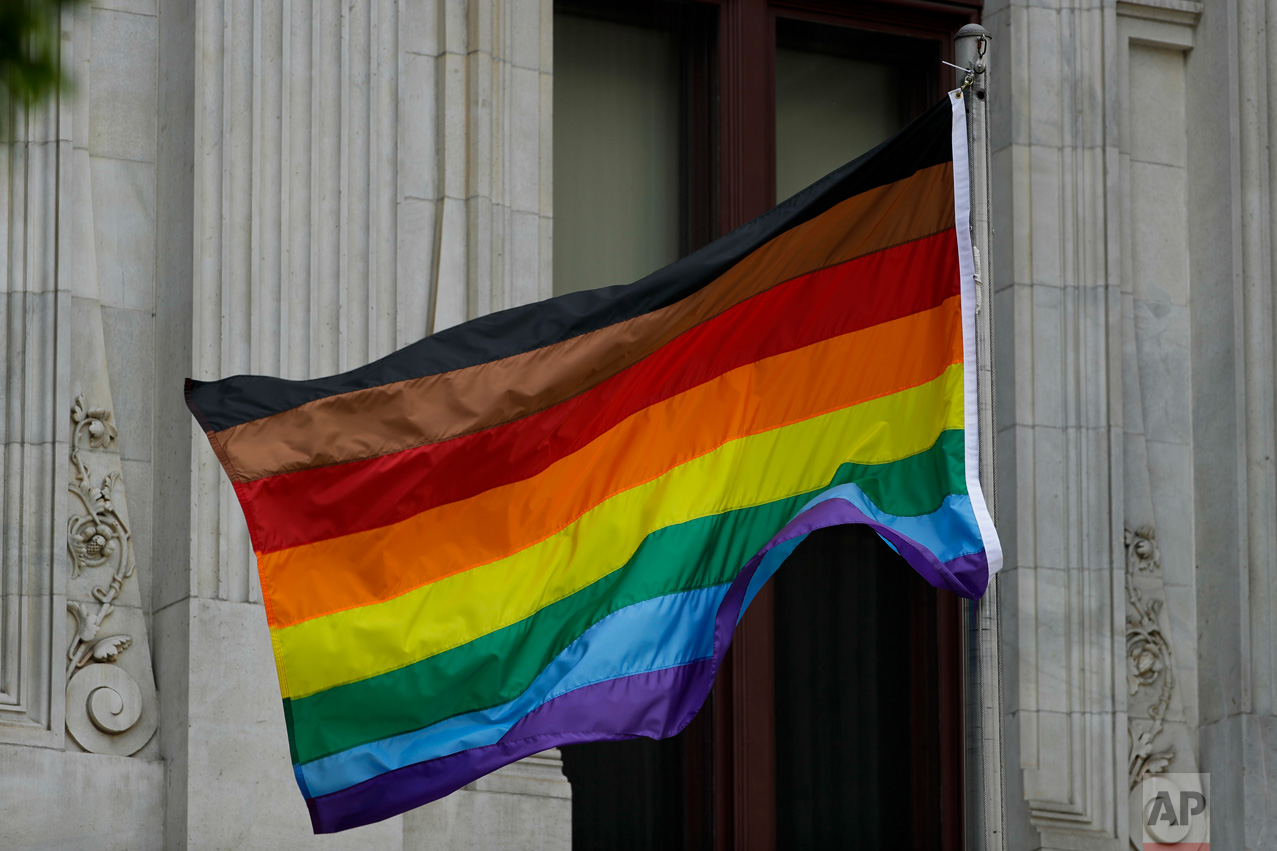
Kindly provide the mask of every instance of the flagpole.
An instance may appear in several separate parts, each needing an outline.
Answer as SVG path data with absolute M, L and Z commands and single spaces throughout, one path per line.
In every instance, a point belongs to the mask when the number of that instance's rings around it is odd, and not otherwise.
M 958 85 L 971 81 L 966 98 L 972 239 L 976 262 L 978 394 L 980 445 L 980 482 L 991 515 L 997 519 L 997 503 L 994 450 L 995 442 L 993 362 L 993 342 L 989 148 L 987 91 L 990 33 L 976 23 L 961 27 L 955 39 L 955 62 L 959 66 Z M 966 640 L 967 774 L 967 848 L 1000 851 L 1005 848 L 1005 822 L 998 582 L 993 576 L 983 599 L 965 605 Z

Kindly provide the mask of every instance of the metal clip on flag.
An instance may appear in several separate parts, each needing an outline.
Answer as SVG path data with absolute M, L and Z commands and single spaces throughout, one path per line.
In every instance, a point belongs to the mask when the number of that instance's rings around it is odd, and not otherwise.
M 677 734 L 701 708 L 748 601 L 810 531 L 856 522 L 876 530 L 928 583 L 977 598 L 1001 563 L 999 544 L 979 489 L 973 272 L 968 217 L 965 117 L 960 99 L 950 97 L 886 142 L 761 217 L 684 259 L 633 284 L 571 294 L 475 319 L 345 374 L 303 382 L 248 375 L 186 385 L 187 402 L 235 487 L 256 551 L 296 775 L 317 832 L 332 832 L 380 820 L 442 797 L 504 764 L 565 743 Z

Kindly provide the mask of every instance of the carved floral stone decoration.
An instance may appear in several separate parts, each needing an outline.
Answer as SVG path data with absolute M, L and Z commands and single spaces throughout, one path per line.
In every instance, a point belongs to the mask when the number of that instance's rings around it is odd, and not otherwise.
M 1174 748 L 1157 749 L 1157 740 L 1162 733 L 1166 711 L 1170 705 L 1175 678 L 1171 648 L 1161 628 L 1162 600 L 1146 598 L 1137 585 L 1137 577 L 1160 575 L 1160 554 L 1153 529 L 1148 527 L 1125 531 L 1127 566 L 1125 581 L 1127 597 L 1126 638 L 1127 677 L 1129 696 L 1134 697 L 1145 689 L 1158 688 L 1157 695 L 1147 712 L 1149 721 L 1129 719 L 1130 748 L 1128 765 L 1129 788 L 1133 790 L 1149 775 L 1164 772 L 1175 756 Z
M 1125 530 L 1125 540 L 1128 573 L 1160 573 L 1161 568 L 1160 551 L 1157 545 L 1155 530 L 1151 527 L 1146 526 L 1133 530 Z
M 119 736 L 136 726 L 142 715 L 142 696 L 137 684 L 129 673 L 115 664 L 134 641 L 129 634 L 99 635 L 126 580 L 135 574 L 129 527 L 113 500 L 111 491 L 119 485 L 120 474 L 114 470 L 96 479 L 82 455 L 82 449 L 110 450 L 118 435 L 109 410 L 88 408 L 82 393 L 76 398 L 71 414 L 74 425 L 70 456 L 75 479 L 68 487 L 83 508 L 69 517 L 67 544 L 71 562 L 73 579 L 88 571 L 110 568 L 109 580 L 91 590 L 95 602 L 68 601 L 68 609 L 76 621 L 76 629 L 67 653 L 67 727 L 78 742 L 90 752 L 117 752 L 116 748 L 102 745 L 102 735 Z
M 76 399 L 72 412 L 73 427 L 71 461 L 75 468 L 76 480 L 70 487 L 88 513 L 72 515 L 68 527 L 68 546 L 72 562 L 72 579 L 77 578 L 85 569 L 104 566 L 112 562 L 119 564 L 112 575 L 121 574 L 121 580 L 132 574 L 133 568 L 128 548 L 129 532 L 124 522 L 116 513 L 111 498 L 112 487 L 119 482 L 119 473 L 111 472 L 95 485 L 88 468 L 80 457 L 79 448 L 82 441 L 94 449 L 109 449 L 118 434 L 111 422 L 111 412 L 103 409 L 87 410 L 82 393 Z

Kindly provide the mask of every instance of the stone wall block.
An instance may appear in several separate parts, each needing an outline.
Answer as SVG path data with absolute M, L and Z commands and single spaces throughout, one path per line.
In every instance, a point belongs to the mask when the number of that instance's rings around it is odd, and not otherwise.
M 1027 148 L 1031 191 L 1026 211 L 1030 224 L 1026 229 L 1031 242 L 1031 252 L 1029 256 L 1031 280 L 1023 282 L 1038 285 L 1060 286 L 1063 281 L 1063 260 L 1061 253 L 1068 244 L 1063 231 L 1069 224 L 1066 220 L 1066 211 L 1062 208 L 1061 181 L 1062 156 L 1059 148 L 1034 145 Z M 1050 223 L 1049 227 L 1030 226 L 1037 223 Z
M 1028 64 L 1023 70 L 1027 72 L 1021 79 L 1026 83 L 1029 92 L 1026 113 L 1029 117 L 1029 143 L 1035 146 L 1057 147 L 1062 144 L 1062 88 L 1065 84 L 1061 66 L 1061 53 L 1071 48 L 1071 44 L 1061 42 L 1061 13 L 1055 4 L 1027 4 L 1023 25 L 1027 40 L 1025 55 L 1021 59 Z
M 402 827 L 398 818 L 329 836 L 315 836 L 291 767 L 278 683 L 264 611 L 258 606 L 215 600 L 192 599 L 188 621 L 180 628 L 189 629 L 190 654 L 186 664 L 200 675 L 191 677 L 186 721 L 192 731 L 186 744 L 189 776 L 186 798 L 179 804 L 186 812 L 189 847 L 308 849 L 400 848 Z
M 98 851 L 157 851 L 165 847 L 160 830 L 163 801 L 163 767 L 159 762 L 84 754 L 67 754 L 39 749 L 0 745 L 0 814 L 0 848 L 81 848 L 88 836 Z
M 158 36 L 157 22 L 155 17 L 95 7 L 92 14 L 93 69 L 88 144 L 97 155 L 152 162 L 156 157 L 157 117 L 155 106 L 157 95 L 157 65 L 155 61 Z
M 93 219 L 98 289 L 104 306 L 150 312 L 153 308 L 156 252 L 155 165 L 151 163 L 94 156 L 89 159 L 92 181 L 92 197 L 99 200 L 96 209 L 90 202 L 83 208 Z
M 399 205 L 397 218 L 400 250 L 397 259 L 399 267 L 397 273 L 396 336 L 401 341 L 418 339 L 426 335 L 431 327 L 433 305 L 431 295 L 436 254 L 440 247 L 437 223 L 439 208 L 433 201 L 405 198 Z
M 438 151 L 436 77 L 439 62 L 434 56 L 404 52 L 399 125 L 399 167 L 401 178 L 399 188 L 403 198 L 419 200 L 433 199 L 437 196 L 439 172 L 437 166 Z
M 1150 440 L 1186 446 L 1191 442 L 1192 423 L 1188 401 L 1190 386 L 1189 317 L 1187 308 L 1174 306 L 1162 301 L 1150 303 L 1137 299 L 1133 301 L 1134 329 L 1137 343 L 1135 356 L 1142 393 L 1142 433 Z
M 1129 87 L 1140 93 L 1140 97 L 1132 99 L 1127 119 L 1130 135 L 1126 147 L 1132 157 L 1144 162 L 1187 166 L 1187 138 L 1185 128 L 1185 96 L 1184 53 L 1180 50 L 1159 49 L 1139 44 L 1131 46 L 1129 57 Z
M 1132 209 L 1139 212 L 1132 220 L 1132 262 L 1139 271 L 1133 282 L 1135 294 L 1144 300 L 1168 302 L 1183 307 L 1188 305 L 1188 275 L 1186 249 L 1187 220 L 1186 176 L 1184 167 L 1133 160 L 1130 164 L 1130 185 Z

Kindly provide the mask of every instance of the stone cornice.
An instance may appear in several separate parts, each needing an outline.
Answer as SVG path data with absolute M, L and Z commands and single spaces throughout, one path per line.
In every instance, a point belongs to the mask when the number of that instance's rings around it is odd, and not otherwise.
M 1119 16 L 1195 27 L 1203 11 L 1203 3 L 1198 0 L 1119 0 L 1116 5 L 1116 11 Z

